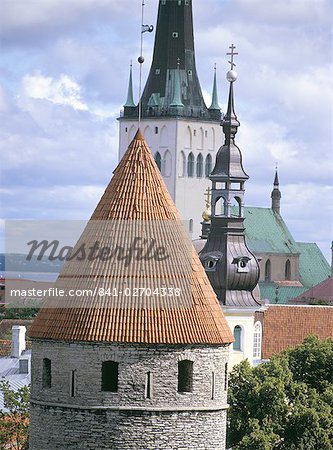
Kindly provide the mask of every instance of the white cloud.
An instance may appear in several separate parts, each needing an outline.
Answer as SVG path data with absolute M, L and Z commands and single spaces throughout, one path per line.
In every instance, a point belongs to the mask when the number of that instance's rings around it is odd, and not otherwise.
M 53 103 L 61 105 L 68 105 L 77 110 L 87 111 L 88 107 L 84 102 L 82 98 L 81 88 L 79 84 L 66 74 L 61 74 L 58 79 L 44 76 L 39 73 L 32 75 L 28 74 L 23 77 L 22 84 L 22 93 L 23 97 L 48 100 Z

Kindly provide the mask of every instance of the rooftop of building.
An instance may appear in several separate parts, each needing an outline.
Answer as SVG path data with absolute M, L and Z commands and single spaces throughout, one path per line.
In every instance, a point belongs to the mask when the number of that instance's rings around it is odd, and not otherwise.
M 262 354 L 262 359 L 269 359 L 274 354 L 281 352 L 289 347 L 301 344 L 308 335 L 317 335 L 321 339 L 333 337 L 333 308 L 329 306 L 314 306 L 302 305 L 298 306 L 292 305 L 269 305 L 266 311 L 257 314 L 257 316 L 263 315 L 263 331 Z
M 121 229 L 115 236 L 125 245 L 142 230 L 136 227 L 146 223 L 145 233 L 159 231 L 154 236 L 159 247 L 167 249 L 171 256 L 164 259 L 159 267 L 163 271 L 157 275 L 167 281 L 170 286 L 181 287 L 181 293 L 187 289 L 189 302 L 183 304 L 166 300 L 157 301 L 132 297 L 115 299 L 100 298 L 97 292 L 89 298 L 66 300 L 56 299 L 48 299 L 46 306 L 39 313 L 29 331 L 30 338 L 97 342 L 120 342 L 154 344 L 188 344 L 223 345 L 232 342 L 233 338 L 217 299 L 198 257 L 184 230 L 177 210 L 167 190 L 162 177 L 142 134 L 139 130 L 115 171 L 113 176 L 73 252 L 84 242 L 92 244 L 92 239 L 96 239 L 96 230 L 90 228 L 96 223 L 100 224 L 97 234 L 101 246 L 110 243 L 109 226 L 120 224 L 123 228 L 129 224 L 135 227 L 128 234 Z M 54 286 L 67 289 L 69 281 L 71 288 L 86 289 L 94 289 L 97 283 L 105 282 L 109 286 L 116 282 L 127 286 L 138 285 L 138 278 L 142 287 L 146 279 L 146 265 L 136 266 L 133 271 L 121 264 L 117 265 L 99 258 L 92 263 L 86 260 L 77 265 L 74 260 L 66 263 Z M 184 270 L 183 263 L 188 257 L 189 271 Z M 49 306 L 56 300 L 56 307 Z

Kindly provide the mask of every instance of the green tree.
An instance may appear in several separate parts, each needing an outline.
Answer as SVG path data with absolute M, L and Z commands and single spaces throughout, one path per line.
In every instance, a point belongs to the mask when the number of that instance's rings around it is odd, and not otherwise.
M 30 387 L 25 386 L 16 391 L 10 388 L 8 381 L 2 381 L 0 384 L 0 391 L 2 391 L 4 398 L 4 405 L 6 410 L 0 412 L 0 449 L 24 450 L 28 449 L 29 412 Z
M 303 344 L 275 356 L 267 363 L 251 368 L 247 361 L 243 362 L 234 368 L 229 381 L 229 403 L 227 444 L 235 450 L 272 450 L 276 449 L 287 450 L 333 450 L 333 388 L 332 375 L 333 353 L 333 340 L 329 339 L 322 341 L 315 337 L 308 337 Z

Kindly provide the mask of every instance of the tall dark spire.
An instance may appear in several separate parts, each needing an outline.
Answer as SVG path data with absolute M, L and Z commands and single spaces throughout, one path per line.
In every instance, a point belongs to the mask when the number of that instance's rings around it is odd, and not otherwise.
M 219 121 L 221 117 L 216 115 L 216 111 L 210 111 L 205 104 L 202 93 L 197 73 L 195 59 L 192 8 L 192 0 L 159 0 L 159 6 L 152 65 L 142 97 L 142 117 L 167 116 L 194 117 L 208 120 Z M 173 107 L 175 92 L 179 89 L 180 103 L 184 106 L 180 108 Z M 124 116 L 128 115 L 125 109 Z
M 280 213 L 281 193 L 279 187 L 279 185 L 278 172 L 276 167 L 274 182 L 274 187 L 271 194 L 272 204 L 271 208 L 275 213 L 280 214 Z
M 200 258 L 212 285 L 222 305 L 229 307 L 257 308 L 261 304 L 254 291 L 259 279 L 259 266 L 255 257 L 248 248 L 245 240 L 244 217 L 243 211 L 244 207 L 245 181 L 249 178 L 242 167 L 242 156 L 240 150 L 235 143 L 235 135 L 240 124 L 235 113 L 233 85 L 237 78 L 237 74 L 233 69 L 234 46 L 232 44 L 231 49 L 232 58 L 231 69 L 226 76 L 230 83 L 228 105 L 227 112 L 222 122 L 225 139 L 224 143 L 217 153 L 215 166 L 209 177 L 212 182 L 211 226 L 205 246 L 200 253 Z

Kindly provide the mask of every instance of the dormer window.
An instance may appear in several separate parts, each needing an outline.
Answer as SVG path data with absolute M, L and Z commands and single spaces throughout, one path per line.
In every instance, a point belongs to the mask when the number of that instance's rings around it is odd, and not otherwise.
M 233 259 L 232 264 L 237 264 L 237 272 L 240 273 L 247 273 L 249 272 L 249 268 L 248 263 L 249 262 L 251 258 L 243 256 L 241 257 L 234 258 L 234 261 Z
M 220 260 L 222 257 L 222 253 L 217 251 L 213 252 L 211 252 L 205 255 L 204 256 L 202 259 L 204 263 L 204 267 L 206 272 L 215 272 L 217 269 L 217 265 Z

